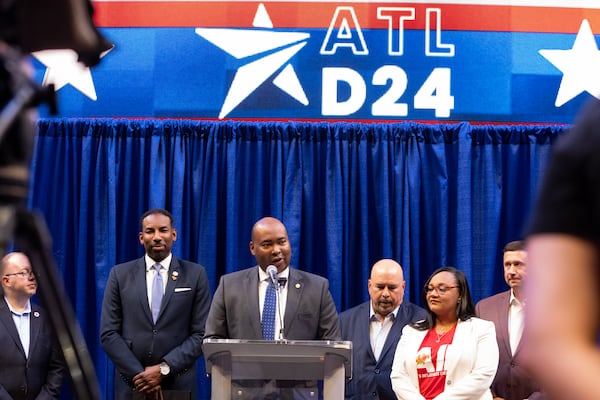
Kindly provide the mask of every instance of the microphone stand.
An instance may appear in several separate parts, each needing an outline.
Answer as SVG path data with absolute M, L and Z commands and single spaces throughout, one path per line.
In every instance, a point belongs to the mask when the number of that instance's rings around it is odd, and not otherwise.
M 285 281 L 284 280 L 282 285 L 279 280 L 278 278 L 277 283 L 276 289 L 277 303 L 277 308 L 280 325 L 279 333 L 277 341 L 285 341 L 284 334 L 284 320 L 282 316 L 281 305 L 281 293 L 280 293 L 285 285 Z M 281 278 L 282 280 L 286 278 Z

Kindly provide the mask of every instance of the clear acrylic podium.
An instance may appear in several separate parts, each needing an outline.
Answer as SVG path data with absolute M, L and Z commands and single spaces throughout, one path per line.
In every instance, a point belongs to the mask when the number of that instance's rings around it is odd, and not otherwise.
M 211 395 L 213 400 L 228 400 L 236 397 L 236 389 L 232 383 L 242 381 L 252 381 L 259 386 L 263 385 L 273 385 L 273 382 L 316 381 L 323 380 L 323 400 L 343 400 L 346 380 L 352 377 L 352 341 L 294 341 L 290 340 L 276 341 L 221 339 L 204 339 L 203 346 L 207 372 L 211 377 Z

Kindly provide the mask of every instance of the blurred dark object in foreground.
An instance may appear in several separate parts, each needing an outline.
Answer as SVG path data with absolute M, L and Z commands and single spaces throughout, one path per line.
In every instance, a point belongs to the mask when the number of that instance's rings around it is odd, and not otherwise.
M 84 400 L 100 400 L 100 392 L 93 364 L 72 307 L 65 293 L 62 279 L 52 257 L 51 237 L 42 218 L 26 209 L 30 180 L 30 164 L 33 147 L 37 115 L 35 107 L 43 103 L 49 103 L 51 111 L 56 109 L 54 87 L 39 88 L 32 80 L 30 66 L 26 56 L 29 52 L 56 49 L 71 49 L 78 53 L 78 60 L 90 68 L 99 62 L 101 54 L 112 46 L 99 33 L 92 21 L 92 6 L 88 0 L 0 0 L 0 256 L 4 255 L 9 247 L 13 247 L 27 254 L 40 284 L 40 295 L 57 335 L 66 363 L 75 397 Z
M 71 49 L 77 52 L 79 56 L 79 61 L 88 66 L 94 66 L 99 62 L 101 53 L 109 49 L 111 45 L 98 31 L 92 20 L 93 9 L 91 3 L 87 0 L 0 0 L 0 40 L 27 53 L 43 50 L 56 49 Z

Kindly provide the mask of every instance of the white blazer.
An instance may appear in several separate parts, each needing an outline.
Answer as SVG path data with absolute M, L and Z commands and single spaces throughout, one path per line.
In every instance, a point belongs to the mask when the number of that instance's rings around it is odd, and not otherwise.
M 499 355 L 494 323 L 473 317 L 466 321 L 458 321 L 452 344 L 447 347 L 445 363 L 447 367 L 445 390 L 437 396 L 434 400 L 493 400 L 490 387 L 497 370 Z M 420 394 L 417 373 L 417 353 L 428 330 L 419 331 L 407 324 L 404 329 L 396 350 L 390 377 L 394 391 L 399 400 L 424 400 L 425 398 Z

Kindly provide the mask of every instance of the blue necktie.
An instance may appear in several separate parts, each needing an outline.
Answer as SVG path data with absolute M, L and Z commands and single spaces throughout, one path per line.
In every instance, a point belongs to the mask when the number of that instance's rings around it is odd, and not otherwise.
M 153 281 L 152 290 L 152 308 L 151 306 L 153 321 L 156 322 L 159 314 L 164 290 L 163 285 L 163 280 L 160 271 L 162 267 L 161 264 L 156 263 L 153 267 L 157 270 Z
M 268 340 L 274 340 L 275 334 L 276 301 L 276 289 L 273 283 L 269 279 L 269 283 L 266 291 L 264 303 L 263 307 L 262 320 L 262 329 L 263 339 Z

